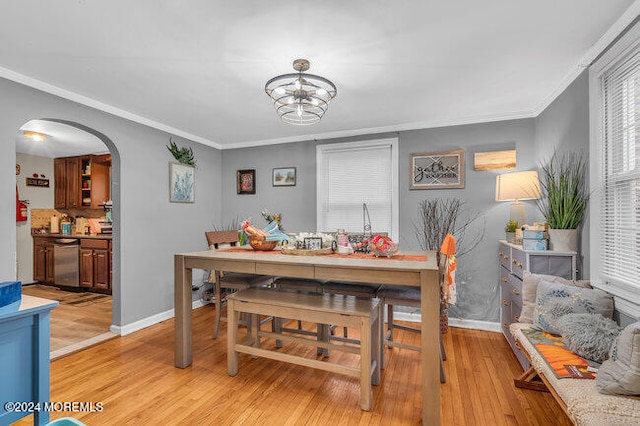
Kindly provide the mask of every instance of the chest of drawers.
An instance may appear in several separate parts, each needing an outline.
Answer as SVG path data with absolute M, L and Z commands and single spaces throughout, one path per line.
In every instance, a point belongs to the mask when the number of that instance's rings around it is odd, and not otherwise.
M 515 346 L 515 342 L 509 331 L 510 323 L 519 322 L 519 316 L 522 309 L 522 282 L 524 270 L 533 273 L 560 276 L 567 279 L 576 279 L 576 252 L 540 251 L 523 250 L 522 246 L 500 241 L 498 251 L 498 257 L 500 272 L 501 327 L 504 335 L 524 370 L 529 369 L 529 364 L 523 353 Z

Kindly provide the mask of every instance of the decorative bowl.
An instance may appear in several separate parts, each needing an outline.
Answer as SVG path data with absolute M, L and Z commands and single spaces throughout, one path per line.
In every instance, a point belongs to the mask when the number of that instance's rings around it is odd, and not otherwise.
M 373 244 L 369 244 L 369 248 L 371 253 L 373 253 L 376 257 L 380 257 L 383 256 L 390 257 L 394 255 L 398 252 L 399 248 L 399 245 L 395 243 L 390 243 L 386 249 L 382 249 Z
M 250 246 L 255 250 L 260 251 L 270 251 L 275 248 L 279 241 L 268 241 L 263 238 L 250 237 L 249 242 Z

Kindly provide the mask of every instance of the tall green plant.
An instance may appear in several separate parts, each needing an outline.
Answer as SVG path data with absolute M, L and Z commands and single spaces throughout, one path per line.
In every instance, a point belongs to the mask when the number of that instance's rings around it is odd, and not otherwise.
M 578 153 L 565 153 L 561 155 L 554 153 L 549 162 L 541 166 L 540 175 L 541 198 L 537 202 L 537 206 L 549 225 L 550 229 L 577 229 L 583 221 L 589 198 L 588 184 L 586 178 L 587 160 L 582 152 Z

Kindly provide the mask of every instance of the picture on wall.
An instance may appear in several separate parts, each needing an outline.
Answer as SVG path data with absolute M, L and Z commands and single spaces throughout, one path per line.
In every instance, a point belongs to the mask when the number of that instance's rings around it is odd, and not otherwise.
M 256 194 L 255 169 L 249 169 L 247 170 L 237 170 L 237 194 Z
M 474 170 L 477 171 L 502 170 L 516 170 L 516 149 L 510 150 L 486 152 L 478 152 L 474 153 Z
M 170 202 L 189 203 L 193 203 L 195 200 L 195 168 L 189 165 L 178 163 L 170 163 Z
M 410 154 L 410 189 L 441 189 L 464 188 L 464 150 L 453 150 L 451 151 L 437 152 L 414 154 Z
M 273 168 L 273 175 L 272 186 L 296 186 L 296 167 L 287 167 L 285 168 Z

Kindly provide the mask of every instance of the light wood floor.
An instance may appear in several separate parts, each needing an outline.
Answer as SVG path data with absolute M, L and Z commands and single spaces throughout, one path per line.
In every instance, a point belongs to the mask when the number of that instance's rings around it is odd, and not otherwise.
M 59 301 L 60 303 L 51 313 L 51 351 L 54 352 L 64 348 L 72 346 L 97 336 L 108 332 L 112 322 L 112 296 L 92 293 L 79 293 L 64 291 L 56 287 L 37 284 L 33 285 L 23 286 L 23 294 Z
M 212 340 L 214 308 L 209 305 L 194 311 L 194 364 L 186 369 L 173 368 L 174 321 L 169 320 L 124 337 L 117 338 L 52 362 L 51 371 L 51 401 L 103 402 L 104 411 L 93 413 L 52 413 L 52 419 L 70 415 L 89 425 L 338 425 L 419 425 L 421 414 L 421 376 L 418 353 L 397 348 L 387 352 L 388 366 L 383 372 L 382 383 L 373 390 L 374 403 L 373 412 L 362 412 L 359 407 L 358 379 L 240 354 L 239 375 L 230 378 L 226 372 L 226 327 L 222 327 L 219 340 Z M 441 425 L 571 425 L 549 393 L 515 389 L 512 378 L 521 371 L 503 336 L 497 333 L 452 328 L 443 336 L 448 359 L 444 363 L 448 383 L 441 385 Z M 335 352 L 330 356 L 345 362 L 357 362 L 357 356 Z M 403 341 L 418 343 L 418 335 L 399 332 Z M 315 350 L 300 346 L 295 353 L 315 354 Z

